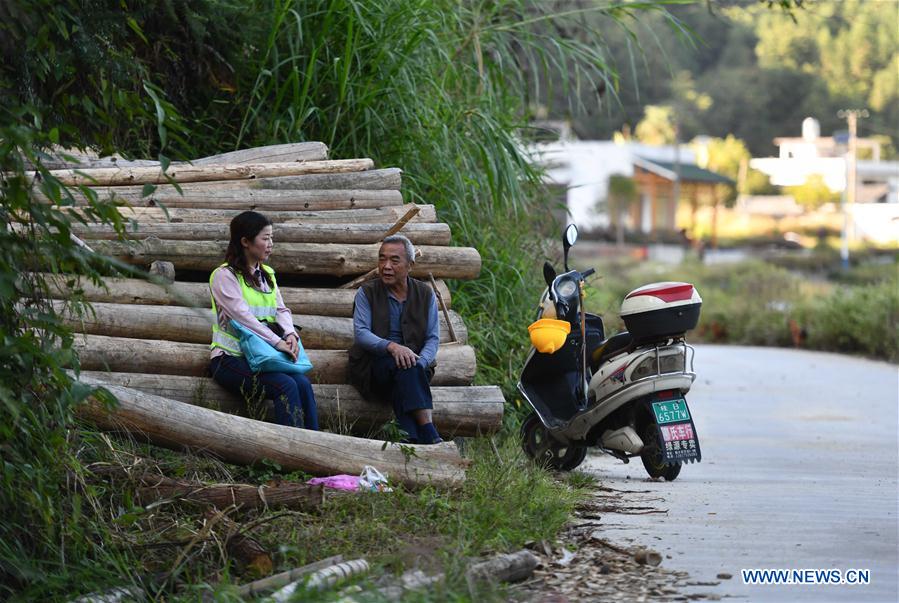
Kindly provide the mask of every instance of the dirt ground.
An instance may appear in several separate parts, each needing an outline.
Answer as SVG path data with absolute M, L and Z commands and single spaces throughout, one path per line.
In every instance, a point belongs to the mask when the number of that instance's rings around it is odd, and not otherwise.
M 514 592 L 521 600 L 530 603 L 563 603 L 579 601 L 614 601 L 629 602 L 664 601 L 719 600 L 719 595 L 701 592 L 702 586 L 718 586 L 718 582 L 704 584 L 690 579 L 689 574 L 668 566 L 662 555 L 650 548 L 610 540 L 603 534 L 603 526 L 619 514 L 652 514 L 665 518 L 668 512 L 660 498 L 658 505 L 647 506 L 645 497 L 634 502 L 634 492 L 614 489 L 600 484 L 596 487 L 594 496 L 580 507 L 557 543 L 535 542 L 530 546 L 542 562 L 531 579 L 515 586 Z

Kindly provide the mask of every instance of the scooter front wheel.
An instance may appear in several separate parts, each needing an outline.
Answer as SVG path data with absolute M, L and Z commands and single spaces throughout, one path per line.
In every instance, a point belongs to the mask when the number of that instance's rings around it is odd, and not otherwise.
M 583 462 L 587 452 L 587 447 L 580 445 L 568 445 L 558 441 L 549 433 L 535 413 L 531 413 L 522 424 L 521 431 L 522 447 L 525 454 L 539 464 L 551 469 L 565 471 L 573 470 Z

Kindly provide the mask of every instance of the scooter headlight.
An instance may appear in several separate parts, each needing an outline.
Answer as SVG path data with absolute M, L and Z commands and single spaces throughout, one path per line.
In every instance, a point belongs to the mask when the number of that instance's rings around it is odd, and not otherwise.
M 573 279 L 568 278 L 566 279 L 561 279 L 557 284 L 555 288 L 558 297 L 562 299 L 568 299 L 575 295 L 577 291 L 577 281 Z

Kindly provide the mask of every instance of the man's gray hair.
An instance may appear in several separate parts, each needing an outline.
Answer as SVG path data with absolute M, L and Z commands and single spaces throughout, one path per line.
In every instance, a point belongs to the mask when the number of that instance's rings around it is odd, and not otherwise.
M 410 263 L 414 263 L 415 259 L 415 249 L 413 244 L 407 237 L 398 234 L 394 234 L 383 239 L 382 244 L 395 243 L 400 243 L 404 246 L 407 258 Z

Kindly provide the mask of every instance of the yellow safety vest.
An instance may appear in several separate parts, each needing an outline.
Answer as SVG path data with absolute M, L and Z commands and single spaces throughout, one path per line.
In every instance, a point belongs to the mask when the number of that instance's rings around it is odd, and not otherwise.
M 250 311 L 259 321 L 272 323 L 276 322 L 277 304 L 277 287 L 274 270 L 267 265 L 261 264 L 262 269 L 266 271 L 271 278 L 273 285 L 270 292 L 266 293 L 250 286 L 246 282 L 242 274 L 236 273 L 237 279 L 241 287 L 242 296 L 247 303 Z M 212 297 L 212 308 L 214 315 L 214 320 L 212 328 L 212 341 L 209 348 L 221 348 L 233 356 L 243 356 L 239 346 L 239 339 L 234 333 L 230 326 L 220 327 L 214 297 Z M 209 282 L 211 292 L 213 279 L 217 271 L 227 266 L 226 262 L 212 272 Z

